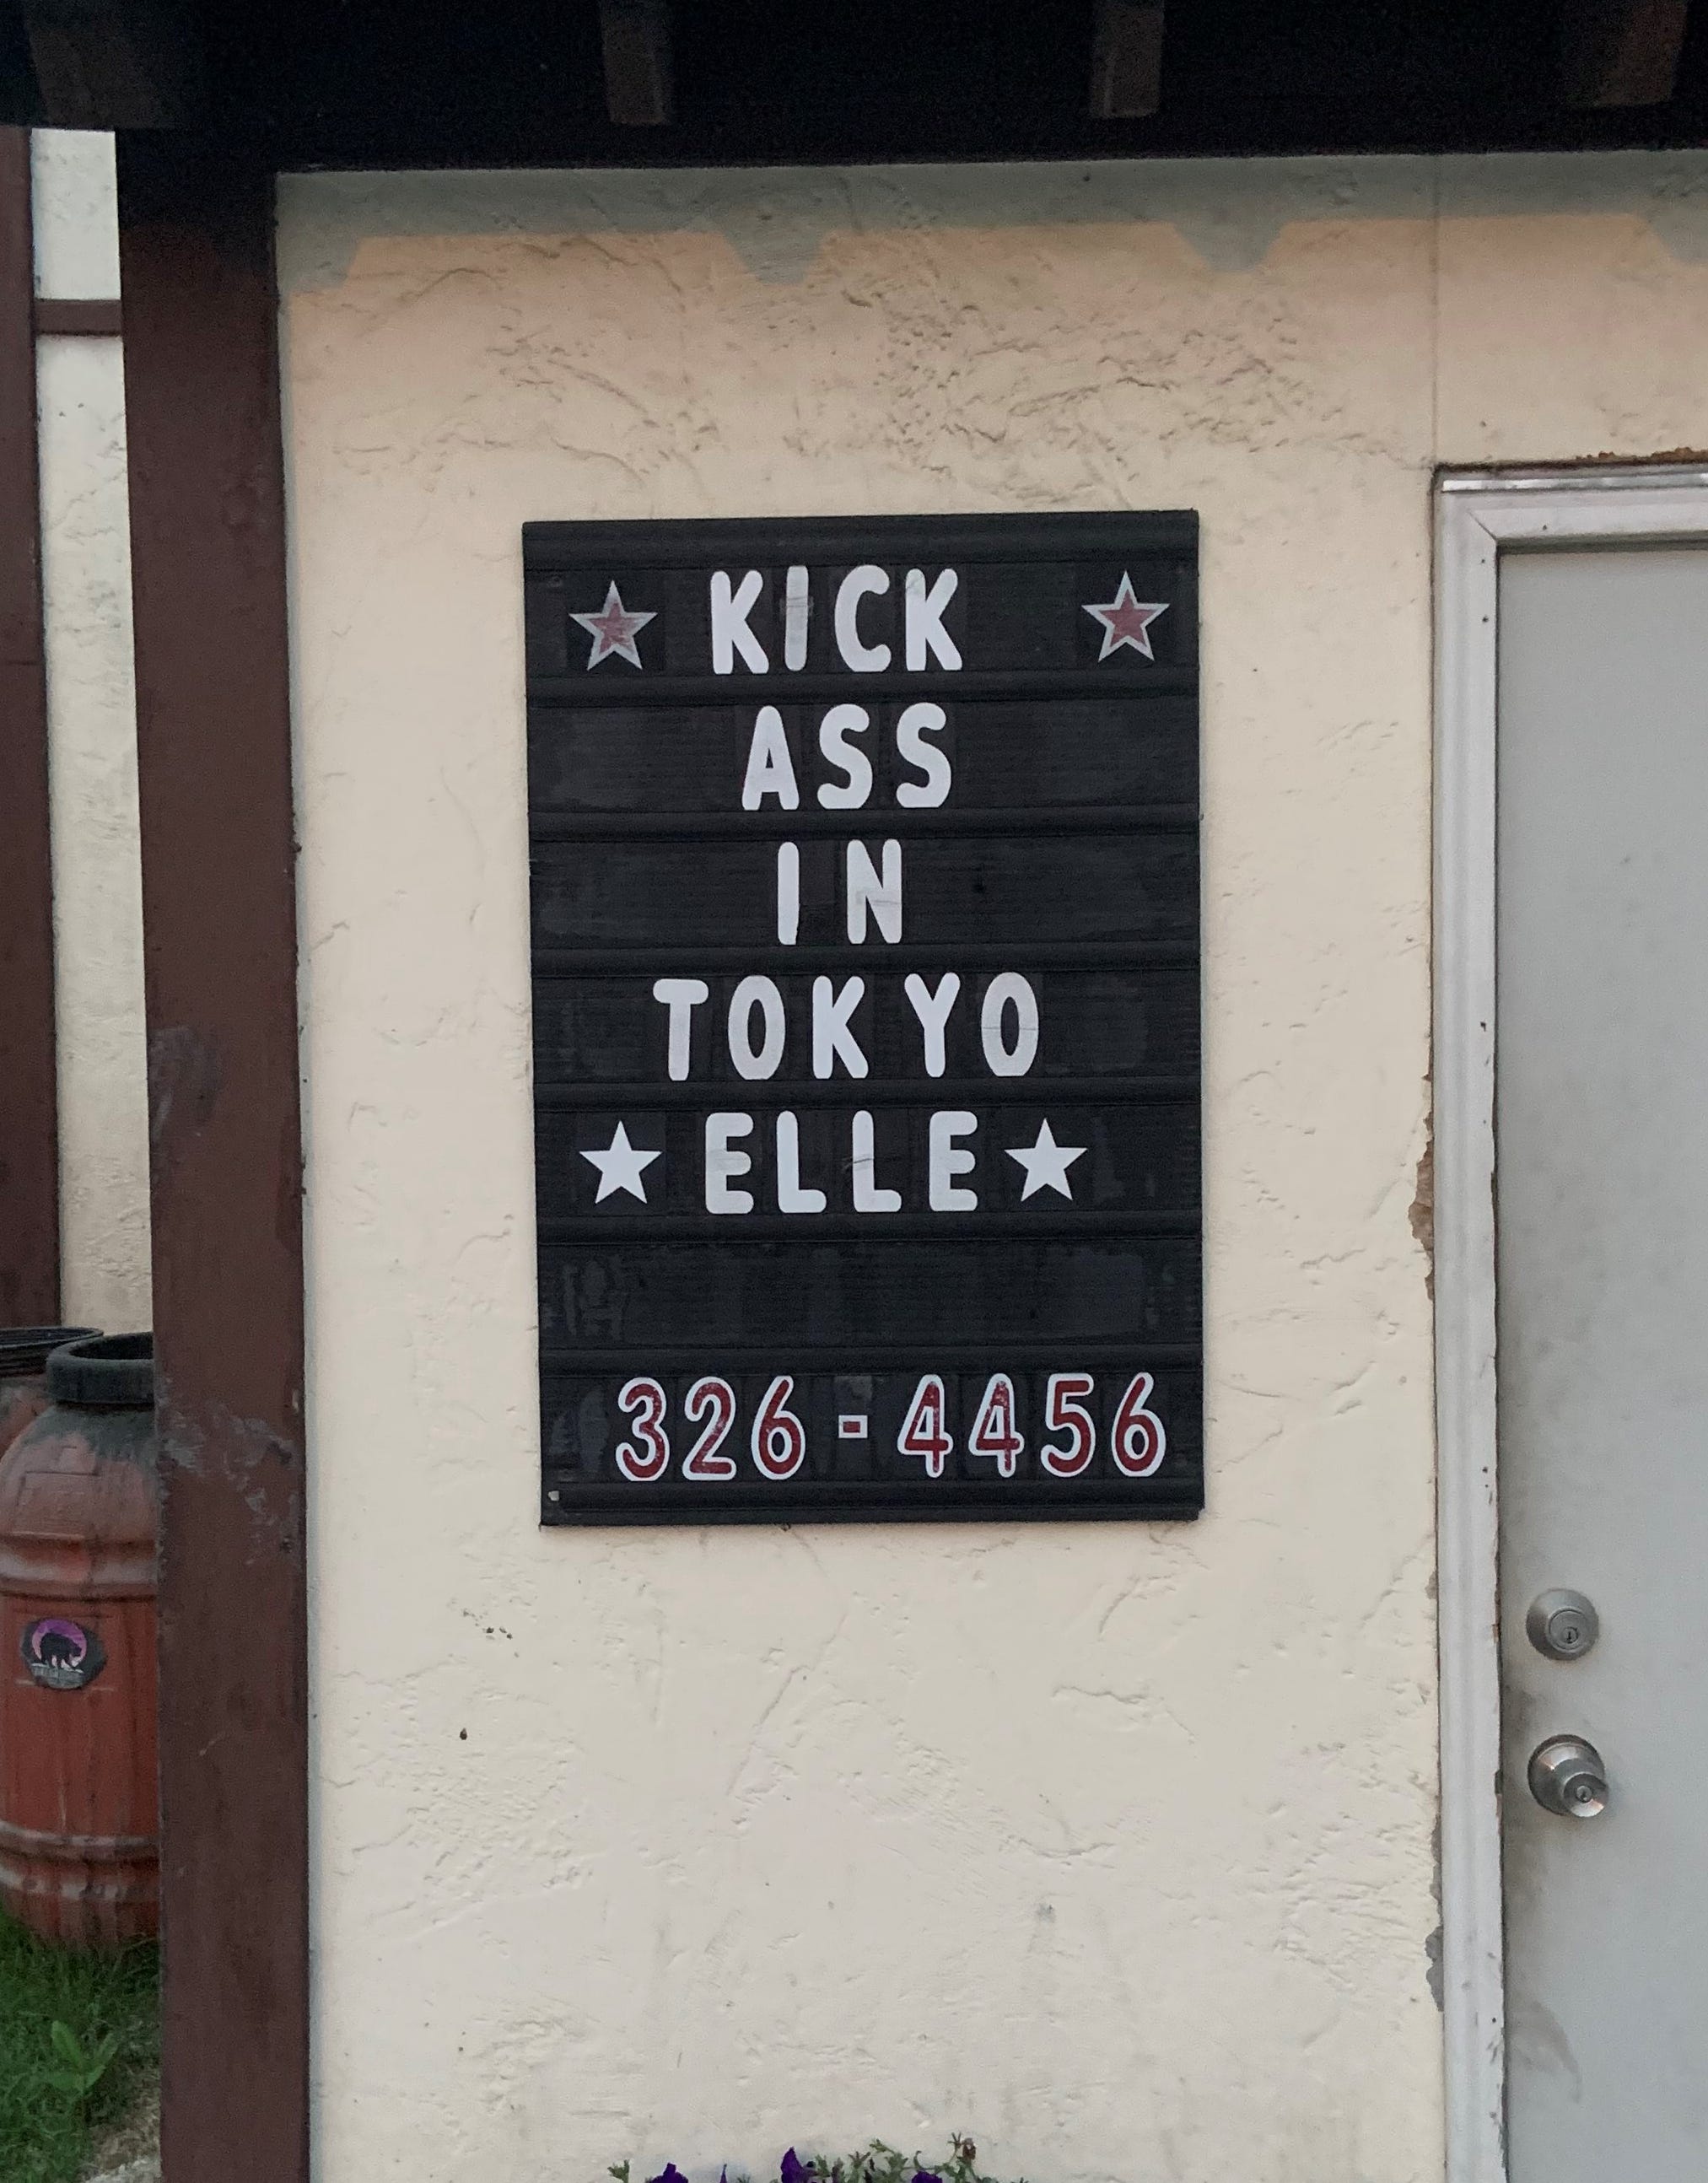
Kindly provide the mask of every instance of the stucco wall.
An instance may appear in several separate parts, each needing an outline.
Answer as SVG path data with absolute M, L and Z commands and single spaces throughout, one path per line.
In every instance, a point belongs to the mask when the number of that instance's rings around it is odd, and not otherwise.
M 39 436 L 49 719 L 61 1178 L 62 1313 L 68 1320 L 125 1330 L 149 1325 L 148 1147 L 122 353 L 116 336 L 47 336 L 37 342 Z M 36 131 L 31 142 L 37 293 L 58 297 L 115 297 L 119 285 L 112 138 L 95 132 Z
M 1441 2171 L 1439 2021 L 1430 1986 L 1436 1815 L 1429 1294 L 1413 1213 L 1429 1108 L 1430 474 L 1435 463 L 1652 453 L 1708 440 L 1708 160 L 1619 158 L 647 176 L 297 179 L 281 192 L 299 732 L 309 1232 L 319 2160 L 321 2183 L 596 2177 L 609 2158 L 765 2164 L 786 2144 L 973 2132 L 994 2164 L 1050 2182 L 1406 2183 Z M 1191 506 L 1203 517 L 1209 1514 L 1196 1527 L 538 1532 L 518 526 L 528 518 Z

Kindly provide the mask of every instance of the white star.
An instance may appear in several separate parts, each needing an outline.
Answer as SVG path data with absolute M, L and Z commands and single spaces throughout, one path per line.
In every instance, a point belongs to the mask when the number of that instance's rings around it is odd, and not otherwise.
M 639 669 L 644 666 L 635 640 L 640 630 L 657 617 L 654 612 L 624 609 L 616 581 L 610 582 L 604 606 L 598 613 L 572 613 L 570 618 L 584 628 L 594 639 L 586 666 L 590 670 L 607 656 L 621 657 Z
M 1102 623 L 1104 633 L 1098 658 L 1100 663 L 1124 646 L 1130 646 L 1148 660 L 1155 658 L 1148 632 L 1151 624 L 1167 609 L 1167 603 L 1140 603 L 1135 598 L 1129 574 L 1123 571 L 1114 599 L 1104 604 L 1085 604 L 1080 609 Z
M 639 1150 L 630 1144 L 624 1122 L 618 1122 L 610 1147 L 604 1151 L 583 1151 L 580 1155 L 599 1169 L 601 1180 L 595 1200 L 596 1205 L 619 1189 L 628 1192 L 644 1203 L 648 1203 L 641 1171 L 662 1156 L 658 1151 Z
M 1008 1156 L 1026 1169 L 1027 1180 L 1022 1192 L 1023 1201 L 1046 1186 L 1071 1199 L 1073 1195 L 1067 1175 L 1068 1168 L 1082 1155 L 1086 1148 L 1058 1146 L 1054 1138 L 1047 1119 L 1041 1125 L 1037 1139 L 1032 1147 L 1008 1148 Z

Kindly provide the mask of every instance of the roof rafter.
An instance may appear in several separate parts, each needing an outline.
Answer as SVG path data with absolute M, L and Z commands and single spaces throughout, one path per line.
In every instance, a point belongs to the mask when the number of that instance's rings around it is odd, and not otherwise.
M 1566 103 L 1580 108 L 1630 108 L 1662 105 L 1672 98 L 1677 83 L 1689 12 L 1689 0 L 1567 0 L 1562 14 L 1559 83 Z
M 1094 31 L 1090 108 L 1092 118 L 1104 119 L 1143 118 L 1156 114 L 1161 106 L 1161 79 L 1165 25 L 1163 0 L 1098 0 Z
M 674 120 L 674 59 L 668 0 L 600 0 L 600 19 L 607 114 L 613 124 L 635 126 L 663 126 Z

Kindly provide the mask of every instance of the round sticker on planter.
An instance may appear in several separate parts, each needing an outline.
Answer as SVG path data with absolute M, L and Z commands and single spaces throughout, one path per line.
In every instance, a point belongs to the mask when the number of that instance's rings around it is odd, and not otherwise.
M 105 1652 L 96 1632 L 68 1618 L 50 1615 L 27 1625 L 23 1633 L 20 1648 L 25 1664 L 33 1680 L 47 1688 L 67 1691 L 84 1689 L 97 1677 L 106 1664 Z

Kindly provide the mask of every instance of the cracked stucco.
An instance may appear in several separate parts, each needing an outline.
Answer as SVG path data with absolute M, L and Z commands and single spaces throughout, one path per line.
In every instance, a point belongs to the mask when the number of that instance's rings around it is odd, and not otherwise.
M 1440 2022 L 1431 1991 L 1436 1804 L 1430 1308 L 1413 1213 L 1428 1129 L 1431 472 L 1437 463 L 1644 452 L 1708 441 L 1708 161 L 1672 158 L 721 175 L 292 178 L 281 192 L 302 859 L 313 1501 L 317 2144 L 320 2183 L 546 2181 L 673 2152 L 696 2177 L 873 2130 L 910 2142 L 968 2127 L 1001 2168 L 1058 2183 L 1420 2183 L 1441 2173 Z M 1195 506 L 1203 516 L 1209 1514 L 1199 1525 L 541 1534 L 537 1530 L 519 526 L 528 518 Z

